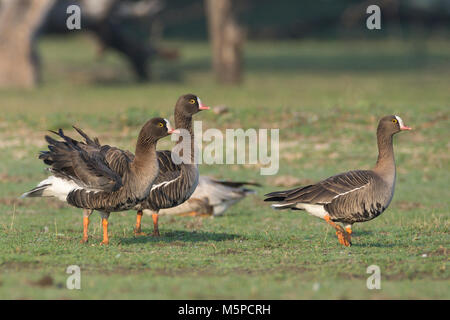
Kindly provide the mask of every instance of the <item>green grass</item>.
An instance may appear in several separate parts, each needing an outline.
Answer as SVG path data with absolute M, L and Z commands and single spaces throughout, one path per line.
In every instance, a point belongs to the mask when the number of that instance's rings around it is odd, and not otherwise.
M 44 68 L 44 83 L 37 89 L 25 91 L 11 89 L 0 91 L 0 276 L 0 298 L 170 298 L 250 298 L 287 299 L 310 298 L 369 299 L 450 298 L 448 262 L 449 232 L 449 180 L 450 46 L 447 41 L 432 38 L 425 43 L 405 42 L 392 39 L 372 41 L 248 43 L 245 55 L 246 74 L 243 84 L 234 87 L 215 84 L 209 68 L 209 46 L 205 43 L 170 42 L 166 45 L 181 48 L 182 59 L 175 63 L 156 61 L 154 68 L 154 83 L 135 84 L 126 64 L 111 52 L 102 60 L 96 59 L 94 41 L 85 37 L 44 39 L 40 44 Z M 101 231 L 98 214 L 92 217 L 90 245 L 79 245 L 82 227 L 81 211 L 51 199 L 16 199 L 45 177 L 44 166 L 35 155 L 47 147 L 43 138 L 46 129 L 66 128 L 71 134 L 70 125 L 76 124 L 105 143 L 132 150 L 138 132 L 145 119 L 158 115 L 171 118 L 177 96 L 189 92 L 197 93 L 207 105 L 228 105 L 230 112 L 224 115 L 202 112 L 195 118 L 204 121 L 203 128 L 280 128 L 280 176 L 294 176 L 304 183 L 312 182 L 349 169 L 371 167 L 376 159 L 375 127 L 379 118 L 387 114 L 399 114 L 415 131 L 396 135 L 395 143 L 398 177 L 394 199 L 387 212 L 371 222 L 355 225 L 352 248 L 344 248 L 339 245 L 332 229 L 323 222 L 304 213 L 272 211 L 262 199 L 265 192 L 284 188 L 274 185 L 275 177 L 259 175 L 259 167 L 255 165 L 200 166 L 201 172 L 222 178 L 257 181 L 264 185 L 257 196 L 251 197 L 231 208 L 223 218 L 160 217 L 161 238 L 134 238 L 132 231 L 135 215 L 132 211 L 112 214 L 110 220 L 111 245 L 100 247 Z M 80 265 L 82 274 L 82 290 L 66 290 L 65 285 L 68 265 Z M 381 268 L 381 290 L 368 290 L 366 268 L 373 263 Z M 144 217 L 144 231 L 151 231 L 151 218 Z M 46 285 L 37 280 L 48 274 L 54 281 Z M 167 138 L 160 146 L 167 149 L 171 145 Z

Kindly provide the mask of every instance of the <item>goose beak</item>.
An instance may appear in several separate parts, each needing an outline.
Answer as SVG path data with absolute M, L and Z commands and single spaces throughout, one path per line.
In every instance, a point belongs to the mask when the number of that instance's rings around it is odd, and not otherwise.
M 170 134 L 177 133 L 175 134 L 180 134 L 180 130 L 179 129 L 175 129 L 171 126 L 170 122 L 166 119 L 163 119 L 166 121 L 167 133 Z
M 199 98 L 198 97 L 199 110 L 209 110 L 210 108 L 210 107 L 203 104 Z
M 168 130 L 168 134 L 180 134 L 180 130 L 179 129 L 175 129 L 171 128 L 169 129 Z
M 397 120 L 401 131 L 410 130 L 412 130 L 412 128 L 404 125 L 403 121 L 400 116 L 395 116 L 395 117 Z

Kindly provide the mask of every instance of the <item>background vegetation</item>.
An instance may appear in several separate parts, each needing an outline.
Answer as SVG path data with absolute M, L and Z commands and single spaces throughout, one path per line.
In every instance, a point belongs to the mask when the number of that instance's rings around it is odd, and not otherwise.
M 247 298 L 259 299 L 338 298 L 344 299 L 417 298 L 450 299 L 448 262 L 449 234 L 449 116 L 450 44 L 443 38 L 430 38 L 425 41 L 387 39 L 372 41 L 358 40 L 322 41 L 310 40 L 273 43 L 269 41 L 249 42 L 245 47 L 245 81 L 237 87 L 218 85 L 212 81 L 208 43 L 197 41 L 166 41 L 164 45 L 181 48 L 181 59 L 175 63 L 156 61 L 154 68 L 155 82 L 136 85 L 128 68 L 117 55 L 110 54 L 103 60 L 96 59 L 94 43 L 88 36 L 67 38 L 47 37 L 40 42 L 44 75 L 43 86 L 34 90 L 0 90 L 0 298 L 119 298 L 176 298 L 180 299 Z M 262 183 L 259 193 L 231 208 L 223 218 L 161 217 L 161 238 L 133 237 L 134 212 L 113 213 L 110 220 L 111 244 L 107 247 L 98 246 L 101 239 L 100 217 L 94 214 L 89 245 L 80 245 L 82 226 L 81 211 L 51 199 L 18 199 L 19 195 L 45 177 L 44 165 L 37 157 L 38 151 L 47 148 L 43 137 L 48 129 L 63 128 L 72 135 L 71 125 L 76 124 L 105 143 L 133 150 L 136 136 L 144 120 L 157 115 L 173 118 L 173 106 L 178 96 L 188 92 L 196 93 L 207 105 L 227 105 L 230 112 L 220 115 L 202 112 L 195 118 L 204 121 L 203 128 L 280 128 L 280 170 L 277 176 L 259 176 L 259 166 L 200 166 L 201 173 L 227 179 L 248 180 Z M 385 114 L 399 114 L 415 130 L 395 136 L 395 148 L 398 172 L 395 198 L 387 211 L 374 221 L 355 226 L 352 248 L 339 246 L 332 229 L 322 222 L 301 212 L 274 212 L 262 199 L 264 193 L 294 185 L 306 184 L 349 169 L 370 168 L 376 160 L 375 130 L 378 119 Z M 82 274 L 82 290 L 66 290 L 67 265 L 80 265 Z M 382 290 L 368 290 L 366 268 L 373 264 L 381 266 Z M 145 217 L 144 231 L 151 231 L 151 219 Z M 170 148 L 170 142 L 166 139 L 159 147 Z

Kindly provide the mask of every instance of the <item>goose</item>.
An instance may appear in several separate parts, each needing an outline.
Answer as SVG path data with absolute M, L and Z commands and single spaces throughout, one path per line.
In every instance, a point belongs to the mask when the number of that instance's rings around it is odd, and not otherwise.
M 255 194 L 255 191 L 244 187 L 246 185 L 260 186 L 260 184 L 248 182 L 222 181 L 206 176 L 200 176 L 199 179 L 198 185 L 191 197 L 183 203 L 175 207 L 160 210 L 159 215 L 187 215 L 200 216 L 209 215 L 218 216 L 223 215 L 227 209 L 250 194 Z
M 96 137 L 94 141 L 80 129 L 76 127 L 73 128 L 84 138 L 85 142 L 75 140 L 65 135 L 62 129 L 57 132 L 51 131 L 64 140 L 59 142 L 49 136 L 45 136 L 49 151 L 41 151 L 39 158 L 46 164 L 50 166 L 49 170 L 52 174 L 33 189 L 25 193 L 20 197 L 54 197 L 71 205 L 83 209 L 83 237 L 81 242 L 88 242 L 88 232 L 89 218 L 94 210 L 99 210 L 102 219 L 103 235 L 102 245 L 107 245 L 109 241 L 108 232 L 108 219 L 111 212 L 129 210 L 149 195 L 151 186 L 158 173 L 158 163 L 156 155 L 156 145 L 158 140 L 176 131 L 171 126 L 168 120 L 161 118 L 153 118 L 144 125 L 139 134 L 134 155 L 130 152 L 106 145 L 101 145 Z
M 394 194 L 396 175 L 396 171 L 393 147 L 393 135 L 403 130 L 411 130 L 411 127 L 405 126 L 400 116 L 390 115 L 382 118 L 379 122 L 377 130 L 378 158 L 375 167 L 371 170 L 358 170 L 350 171 L 333 176 L 315 184 L 284 191 L 279 191 L 266 194 L 266 201 L 278 202 L 271 206 L 275 209 L 305 210 L 312 215 L 323 219 L 329 224 L 335 228 L 339 243 L 345 246 L 351 246 L 352 224 L 359 222 L 365 222 L 376 218 L 389 206 Z M 337 223 L 344 223 L 344 228 Z
M 174 113 L 175 123 L 175 127 L 186 134 L 185 139 L 180 135 L 174 149 L 181 150 L 181 153 L 185 152 L 183 159 L 173 152 L 166 150 L 157 152 L 157 156 L 159 167 L 159 173 L 151 189 L 149 196 L 142 202 L 135 207 L 137 211 L 136 221 L 134 232 L 136 236 L 147 235 L 141 231 L 141 222 L 144 211 L 145 213 L 152 216 L 154 227 L 153 236 L 160 236 L 158 222 L 158 214 L 159 210 L 176 206 L 187 200 L 192 194 L 197 186 L 199 178 L 198 165 L 195 161 L 195 143 L 192 125 L 192 116 L 200 111 L 211 109 L 201 102 L 200 98 L 193 94 L 186 94 L 179 97 L 176 103 Z

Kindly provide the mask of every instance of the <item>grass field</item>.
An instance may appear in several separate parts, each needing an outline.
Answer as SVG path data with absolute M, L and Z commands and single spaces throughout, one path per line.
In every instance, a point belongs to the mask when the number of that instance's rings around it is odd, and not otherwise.
M 166 45 L 181 48 L 182 58 L 177 63 L 155 62 L 153 84 L 136 84 L 123 61 L 111 52 L 101 61 L 95 55 L 95 43 L 88 37 L 46 38 L 40 44 L 44 69 L 42 86 L 32 91 L 0 90 L 0 299 L 40 298 L 72 299 L 85 298 L 112 299 L 136 298 L 201 299 L 225 298 L 258 299 L 392 299 L 450 298 L 449 261 L 449 211 L 450 45 L 448 41 L 433 38 L 423 43 L 388 40 L 368 41 L 251 43 L 246 47 L 245 82 L 235 87 L 215 84 L 209 69 L 209 49 L 206 43 L 170 42 Z M 69 134 L 74 123 L 105 143 L 133 150 L 136 136 L 143 121 L 157 115 L 172 118 L 174 104 L 178 96 L 188 92 L 198 94 L 207 105 L 228 105 L 230 112 L 220 116 L 203 111 L 196 119 L 204 121 L 203 128 L 280 128 L 280 170 L 277 176 L 261 176 L 257 165 L 200 166 L 201 173 L 228 179 L 251 180 L 263 184 L 257 196 L 249 197 L 218 218 L 160 217 L 161 238 L 133 237 L 134 212 L 112 213 L 110 220 L 111 245 L 101 246 L 100 216 L 93 214 L 90 244 L 79 244 L 82 233 L 81 211 L 51 199 L 17 199 L 20 195 L 45 177 L 44 165 L 37 157 L 38 151 L 47 148 L 43 137 L 48 129 L 65 128 Z M 376 159 L 375 129 L 379 118 L 387 114 L 397 114 L 415 130 L 396 135 L 397 186 L 394 199 L 388 210 L 376 220 L 354 226 L 353 247 L 340 247 L 332 229 L 323 222 L 302 212 L 275 211 L 262 201 L 264 193 L 287 187 L 275 184 L 294 176 L 298 185 L 309 183 L 349 169 L 370 169 Z M 81 269 L 81 290 L 66 290 L 66 267 L 77 264 Z M 373 263 L 381 268 L 381 290 L 368 290 L 366 268 Z M 152 231 L 151 218 L 144 217 L 144 231 Z M 167 149 L 171 145 L 167 138 L 159 147 Z

